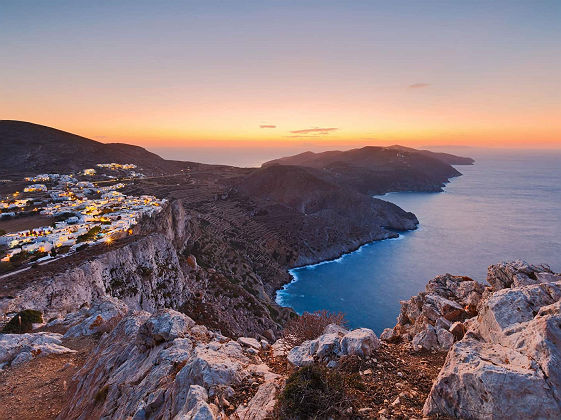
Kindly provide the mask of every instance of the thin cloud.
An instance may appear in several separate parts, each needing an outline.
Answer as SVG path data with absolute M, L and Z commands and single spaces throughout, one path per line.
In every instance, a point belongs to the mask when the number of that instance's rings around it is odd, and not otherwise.
M 276 125 L 260 125 L 259 127 L 263 129 L 273 129 L 277 127 Z
M 316 138 L 319 136 L 317 135 L 288 135 L 284 137 L 291 138 Z
M 409 84 L 409 88 L 413 89 L 417 89 L 424 88 L 430 86 L 430 84 L 428 83 L 415 83 L 410 85 Z
M 300 135 L 327 135 L 334 131 L 338 130 L 338 128 L 319 128 L 317 127 L 315 128 L 298 130 L 290 131 L 290 133 Z

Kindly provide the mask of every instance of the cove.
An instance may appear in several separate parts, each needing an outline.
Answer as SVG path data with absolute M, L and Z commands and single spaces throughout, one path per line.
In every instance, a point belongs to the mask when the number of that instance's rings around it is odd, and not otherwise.
M 410 297 L 423 290 L 428 280 L 439 274 L 448 273 L 466 275 L 480 281 L 485 282 L 487 266 L 504 260 L 521 259 L 534 263 L 548 263 L 556 271 L 561 271 L 561 172 L 559 168 L 561 157 L 560 152 L 526 151 L 479 151 L 474 156 L 476 165 L 457 167 L 464 175 L 453 179 L 441 193 L 390 193 L 380 197 L 416 214 L 420 222 L 418 230 L 401 233 L 399 238 L 370 243 L 335 260 L 289 270 L 295 280 L 277 292 L 277 302 L 284 306 L 290 306 L 299 313 L 321 309 L 345 313 L 351 327 L 371 327 L 378 335 L 385 327 L 393 327 L 400 308 L 399 301 Z

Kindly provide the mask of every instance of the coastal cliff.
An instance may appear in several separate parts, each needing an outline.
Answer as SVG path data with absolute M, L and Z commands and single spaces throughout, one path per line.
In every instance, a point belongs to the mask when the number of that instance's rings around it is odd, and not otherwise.
M 190 218 L 180 201 L 175 201 L 154 218 L 147 218 L 135 228 L 137 233 L 108 247 L 102 246 L 91 249 L 88 254 L 77 255 L 6 278 L 0 291 L 0 313 L 5 314 L 16 313 L 29 307 L 42 312 L 46 319 L 63 316 L 101 299 L 116 298 L 125 303 L 130 309 L 152 311 L 164 308 L 171 308 L 191 313 L 196 319 L 204 319 L 207 324 L 233 335 L 257 335 L 269 330 L 270 336 L 279 330 L 283 317 L 287 316 L 288 310 L 278 307 L 265 292 L 248 292 L 249 285 L 240 279 L 238 284 L 213 268 L 200 266 L 194 256 L 187 251 L 193 251 L 194 235 L 200 240 L 200 220 Z M 264 286 L 259 282 L 259 286 L 262 291 Z

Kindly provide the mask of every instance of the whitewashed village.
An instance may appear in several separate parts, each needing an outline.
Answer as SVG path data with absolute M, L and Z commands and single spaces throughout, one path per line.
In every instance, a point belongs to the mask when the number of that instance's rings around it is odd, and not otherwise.
M 161 211 L 164 201 L 148 195 L 136 196 L 126 195 L 119 191 L 125 187 L 126 180 L 145 177 L 134 164 L 101 163 L 95 168 L 88 168 L 74 174 L 63 174 L 51 173 L 25 178 L 29 184 L 21 191 L 16 191 L 0 200 L 0 221 L 15 221 L 17 226 L 26 228 L 15 231 L 0 231 L 0 263 L 3 267 L 3 273 L 30 263 L 45 263 L 53 259 L 73 253 L 85 247 L 104 243 L 109 244 L 115 240 L 131 234 L 132 228 L 144 216 L 150 216 Z M 35 226 L 44 222 L 45 226 Z

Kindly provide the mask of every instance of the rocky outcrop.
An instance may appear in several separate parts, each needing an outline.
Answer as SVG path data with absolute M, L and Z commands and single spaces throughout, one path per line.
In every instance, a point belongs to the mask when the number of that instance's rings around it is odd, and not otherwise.
M 55 333 L 40 332 L 38 333 L 14 334 L 0 334 L 0 370 L 8 366 L 14 367 L 20 364 L 28 361 L 36 357 L 42 357 L 51 354 L 56 354 L 73 353 L 74 351 L 62 345 L 62 335 Z
M 393 341 L 402 340 L 411 341 L 416 349 L 422 348 L 427 350 L 448 351 L 454 342 L 463 336 L 464 327 L 463 322 L 477 314 L 477 308 L 486 287 L 468 277 L 445 274 L 430 280 L 426 287 L 426 291 L 406 301 L 401 301 L 401 309 L 396 326 L 392 329 L 385 329 L 380 338 L 386 341 Z
M 310 365 L 318 360 L 333 365 L 340 356 L 358 356 L 364 358 L 370 357 L 379 346 L 380 342 L 372 330 L 364 328 L 348 331 L 338 326 L 332 324 L 326 327 L 323 335 L 314 340 L 306 340 L 302 344 L 291 349 L 287 354 L 287 358 L 290 363 L 298 367 Z
M 552 272 L 547 266 L 535 266 L 519 261 L 511 263 L 502 263 L 489 268 L 487 279 L 493 290 L 488 290 L 479 305 L 478 316 L 469 321 L 464 338 L 453 346 L 425 404 L 424 411 L 426 415 L 440 414 L 471 419 L 487 418 L 492 419 L 514 418 L 521 419 L 545 418 L 550 419 L 558 418 L 561 411 L 561 276 Z
M 495 292 L 505 288 L 527 286 L 525 285 L 537 284 L 561 280 L 560 276 L 553 273 L 549 266 L 543 264 L 538 266 L 532 265 L 520 260 L 512 262 L 505 262 L 490 266 L 488 270 L 487 280 Z
M 119 322 L 128 311 L 128 307 L 117 299 L 111 298 L 105 300 L 96 302 L 91 306 L 86 304 L 77 312 L 67 314 L 64 318 L 60 318 L 53 320 L 47 324 L 47 327 L 56 327 L 65 331 L 64 338 L 77 337 L 81 337 L 91 335 L 98 333 L 111 331 L 115 325 Z
M 80 371 L 75 375 L 69 388 L 67 403 L 59 415 L 59 419 L 99 417 L 111 419 L 131 418 L 136 419 L 167 418 L 172 419 L 219 418 L 230 404 L 227 400 L 235 394 L 234 388 L 247 381 L 261 383 L 275 383 L 278 377 L 256 356 L 247 351 L 251 346 L 245 347 L 238 343 L 195 324 L 188 316 L 166 308 L 153 314 L 143 311 L 128 314 L 110 333 L 105 335 Z M 241 416 L 270 404 L 263 391 L 239 411 Z

